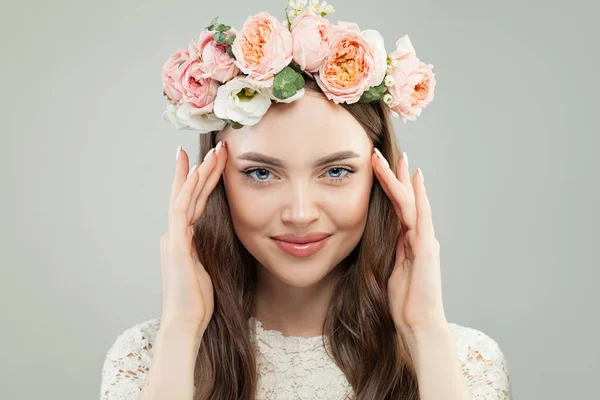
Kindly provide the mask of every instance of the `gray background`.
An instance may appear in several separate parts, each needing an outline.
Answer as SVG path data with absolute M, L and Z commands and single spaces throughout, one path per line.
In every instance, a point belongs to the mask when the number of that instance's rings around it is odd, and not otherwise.
M 338 9 L 329 19 L 357 22 L 362 29 L 378 29 L 385 38 L 387 51 L 393 50 L 396 39 L 408 32 L 420 60 L 433 64 L 438 82 L 434 100 L 415 123 L 395 122 L 400 143 L 409 156 L 411 169 L 423 168 L 441 249 L 444 299 L 448 320 L 483 331 L 498 342 L 507 357 L 515 399 L 589 398 L 596 392 L 599 369 L 598 322 L 598 174 L 598 66 L 599 10 L 597 1 L 388 1 L 358 1 L 331 1 Z M 197 134 L 176 130 L 160 118 L 165 105 L 160 78 L 161 65 L 176 48 L 187 46 L 215 16 L 239 29 L 247 16 L 265 9 L 283 21 L 286 1 L 57 1 L 3 2 L 0 17 L 3 93 L 0 99 L 1 158 L 1 317 L 0 397 L 4 399 L 98 399 L 101 367 L 106 352 L 119 333 L 137 323 L 160 315 L 161 297 L 159 238 L 166 229 L 167 207 L 176 147 L 181 144 L 196 158 Z

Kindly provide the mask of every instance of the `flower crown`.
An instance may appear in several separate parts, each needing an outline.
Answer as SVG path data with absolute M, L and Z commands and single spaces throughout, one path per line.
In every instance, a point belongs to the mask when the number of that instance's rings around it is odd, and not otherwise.
M 247 18 L 240 31 L 219 22 L 217 17 L 201 32 L 197 43 L 190 41 L 187 49 L 179 49 L 167 59 L 162 68 L 163 95 L 169 100 L 162 117 L 179 129 L 189 129 L 203 133 L 223 129 L 227 123 L 234 128 L 257 124 L 273 102 L 288 103 L 304 96 L 305 77 L 315 80 L 327 98 L 337 103 L 367 103 L 381 101 L 391 110 L 392 115 L 406 121 L 415 119 L 432 100 L 436 81 L 432 71 L 433 65 L 420 62 L 407 34 L 397 40 L 395 51 L 386 54 L 383 37 L 375 30 L 361 30 L 356 23 L 339 21 L 334 25 L 325 17 L 335 11 L 332 5 L 316 0 L 291 0 L 286 11 L 287 26 L 265 11 Z

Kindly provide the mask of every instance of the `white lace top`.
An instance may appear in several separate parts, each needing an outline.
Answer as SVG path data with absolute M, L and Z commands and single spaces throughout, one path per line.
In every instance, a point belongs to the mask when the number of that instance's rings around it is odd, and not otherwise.
M 280 331 L 263 329 L 262 323 L 257 319 L 251 318 L 248 324 L 255 324 L 259 382 L 256 400 L 295 400 L 314 399 L 341 400 L 353 398 L 353 392 L 344 375 L 327 353 L 322 343 L 323 337 L 317 336 L 309 338 L 283 335 Z M 137 399 L 143 386 L 151 365 L 153 354 L 153 349 L 161 319 L 152 319 L 133 326 L 120 334 L 108 351 L 103 365 L 101 387 L 101 399 Z M 498 344 L 483 332 L 456 324 L 449 323 L 456 340 L 459 359 L 473 400 L 511 400 L 511 387 L 506 360 Z

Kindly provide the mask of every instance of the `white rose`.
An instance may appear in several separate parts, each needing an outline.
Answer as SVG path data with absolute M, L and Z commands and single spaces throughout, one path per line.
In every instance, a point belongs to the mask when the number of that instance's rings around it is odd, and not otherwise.
M 269 95 L 269 89 L 255 84 L 244 76 L 237 76 L 223 85 L 219 86 L 214 104 L 214 113 L 220 118 L 237 122 L 243 125 L 256 125 L 271 105 L 271 99 Z
M 202 134 L 205 134 L 215 130 L 221 130 L 226 126 L 226 122 L 214 115 L 214 113 L 200 114 L 192 114 L 188 103 L 183 103 L 178 107 L 172 104 L 168 104 L 167 108 L 163 114 L 163 118 L 169 121 L 179 130 L 185 129 L 197 131 Z
M 172 123 L 177 130 L 185 129 L 188 127 L 187 123 L 179 119 L 176 114 L 177 110 L 177 106 L 173 104 L 169 103 L 166 108 L 162 115 L 164 120 Z

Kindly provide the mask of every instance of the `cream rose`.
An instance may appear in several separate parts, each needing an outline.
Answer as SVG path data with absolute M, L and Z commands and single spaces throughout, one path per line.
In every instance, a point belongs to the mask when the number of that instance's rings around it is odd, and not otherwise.
M 254 16 L 248 17 L 232 45 L 231 50 L 236 58 L 235 62 L 238 67 L 256 87 L 270 87 L 273 83 L 274 75 L 280 71 L 292 61 L 293 40 L 292 36 L 288 29 L 279 21 L 264 10 Z
M 434 98 L 434 91 L 436 83 L 435 76 L 432 70 L 433 65 L 424 63 L 417 58 L 416 54 L 408 35 L 405 35 L 396 41 L 396 49 L 390 54 L 390 58 L 395 61 L 388 76 L 393 77 L 394 84 L 386 89 L 391 97 L 386 99 L 385 103 L 405 122 L 409 120 L 415 120 L 421 113 L 422 109 L 426 107 Z
M 193 113 L 198 114 L 208 113 L 212 111 L 214 102 L 217 92 L 219 86 L 219 82 L 213 79 L 206 77 L 201 65 L 197 58 L 190 58 L 177 68 L 178 73 L 175 77 L 175 87 L 182 93 L 181 102 L 189 103 L 194 108 Z
M 332 31 L 332 26 L 329 20 L 316 14 L 311 9 L 304 9 L 303 13 L 294 19 L 290 27 L 290 31 L 293 38 L 293 61 L 298 64 L 303 71 L 310 72 L 316 72 L 329 51 L 329 42 Z
M 387 67 L 386 62 L 387 56 L 382 36 L 375 30 L 360 31 L 357 24 L 353 23 L 340 21 L 335 27 L 330 41 L 331 45 L 328 55 L 320 66 L 315 77 L 317 83 L 323 91 L 327 98 L 337 103 L 345 102 L 350 104 L 358 101 L 364 92 L 373 86 L 379 85 L 384 79 Z
M 180 100 L 182 96 L 181 92 L 177 89 L 175 77 L 178 73 L 177 68 L 181 62 L 190 58 L 188 50 L 184 49 L 179 49 L 165 61 L 162 67 L 162 80 L 164 93 L 170 103 L 176 104 Z
M 189 53 L 198 57 L 201 64 L 202 70 L 206 72 L 207 76 L 218 81 L 223 83 L 230 80 L 239 74 L 240 70 L 236 65 L 233 59 L 227 53 L 227 45 L 223 44 L 218 44 L 214 39 L 214 32 L 210 31 L 204 30 L 200 35 L 197 45 L 191 42 L 189 48 Z M 223 33 L 230 34 L 236 34 L 237 32 L 234 28 Z

